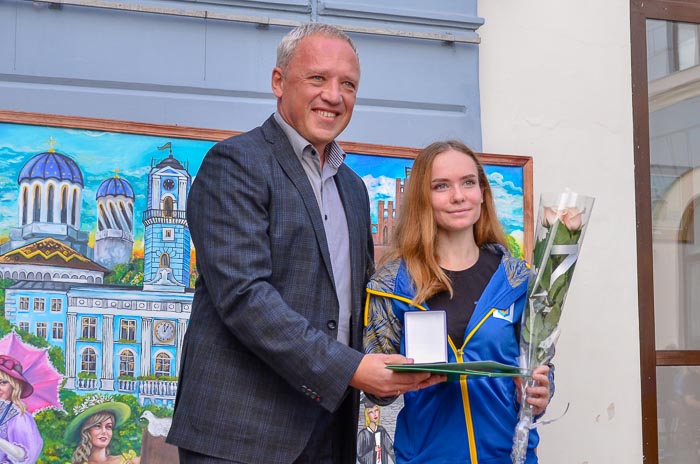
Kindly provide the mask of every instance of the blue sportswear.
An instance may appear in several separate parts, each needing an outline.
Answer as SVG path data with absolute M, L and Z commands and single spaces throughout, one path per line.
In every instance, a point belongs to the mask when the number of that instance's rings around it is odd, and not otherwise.
M 514 430 L 518 419 L 519 404 L 513 379 L 508 377 L 461 376 L 459 382 L 444 382 L 425 389 L 404 393 L 404 407 L 398 415 L 395 436 L 395 452 L 397 464 L 511 464 L 510 455 Z M 510 365 L 518 365 L 519 347 L 516 328 L 520 321 L 525 304 L 529 270 L 525 262 L 511 256 L 501 245 L 485 245 L 491 251 L 502 255 L 501 261 L 478 301 L 459 347 L 448 338 L 448 362 L 491 360 Z M 403 260 L 394 260 L 381 267 L 368 283 L 364 343 L 366 353 L 405 354 L 405 343 L 402 331 L 405 312 L 431 310 L 424 304 L 416 306 L 410 303 L 415 294 L 414 285 Z M 539 441 L 538 432 L 533 429 L 530 434 L 526 464 L 534 464 L 538 461 L 534 451 Z

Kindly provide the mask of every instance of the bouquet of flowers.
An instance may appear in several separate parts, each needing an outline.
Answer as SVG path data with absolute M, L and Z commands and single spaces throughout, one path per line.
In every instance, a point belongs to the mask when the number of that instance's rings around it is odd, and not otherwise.
M 560 333 L 559 324 L 560 317 L 593 205 L 595 199 L 568 191 L 560 194 L 543 194 L 540 201 L 535 237 L 535 243 L 531 275 L 528 287 L 528 302 L 522 316 L 520 346 L 520 367 L 529 371 L 552 360 L 555 352 L 555 345 Z M 513 464 L 524 464 L 526 456 L 530 430 L 533 426 L 533 407 L 527 403 L 525 389 L 534 385 L 534 380 L 530 377 L 523 385 L 521 391 L 521 406 L 518 423 L 515 431 L 511 456 Z

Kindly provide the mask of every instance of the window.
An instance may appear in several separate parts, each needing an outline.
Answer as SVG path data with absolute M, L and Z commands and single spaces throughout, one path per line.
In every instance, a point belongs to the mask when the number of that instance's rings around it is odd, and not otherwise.
M 47 222 L 52 223 L 54 219 L 53 214 L 54 216 L 54 207 L 53 209 L 54 201 L 54 195 L 55 187 L 51 183 L 48 187 L 47 210 Z
M 133 351 L 126 349 L 121 352 L 119 356 L 119 376 L 128 376 L 133 377 L 135 370 L 135 355 Z
M 29 332 L 30 328 L 29 322 L 25 321 L 20 321 L 18 325 L 18 326 L 20 330 L 25 332 Z
M 136 321 L 132 319 L 122 319 L 120 323 L 120 331 L 119 338 L 120 340 L 135 341 L 136 339 Z
M 86 339 L 96 339 L 96 327 L 97 325 L 96 318 L 92 317 L 82 317 L 82 333 L 81 338 Z
M 37 322 L 36 327 L 36 333 L 37 337 L 41 337 L 42 338 L 47 339 L 47 326 L 46 322 Z
M 680 22 L 672 22 L 674 58 L 674 70 L 681 71 L 696 66 L 700 63 L 699 38 L 700 34 L 700 25 L 696 24 Z
M 163 241 L 173 241 L 174 239 L 174 229 L 170 228 L 164 228 L 162 231 L 162 237 Z
M 59 322 L 53 322 L 52 325 L 52 339 L 57 341 L 62 340 L 63 340 L 64 336 L 64 328 L 63 323 Z
M 96 374 L 96 354 L 94 349 L 90 347 L 86 347 L 83 351 L 81 355 L 81 371 L 90 374 Z
M 60 312 L 62 309 L 62 300 L 58 298 L 51 298 L 50 302 L 51 308 L 51 312 Z
M 60 221 L 63 225 L 67 223 L 67 189 L 68 189 L 65 185 L 61 190 L 61 202 L 60 206 L 61 208 L 60 217 Z
M 635 136 L 635 165 L 649 167 L 636 172 L 638 287 L 641 372 L 643 453 L 646 464 L 683 464 L 698 461 L 698 415 L 691 413 L 691 403 L 700 401 L 700 316 L 697 309 L 700 304 L 700 216 L 693 213 L 700 208 L 700 188 L 693 180 L 700 172 L 700 140 L 696 135 L 700 129 L 700 74 L 698 44 L 700 17 L 700 3 L 665 0 L 632 1 L 632 74 Z
M 24 311 L 28 311 L 29 309 L 29 298 L 27 297 L 20 297 L 19 300 L 19 310 Z
M 34 312 L 44 312 L 45 310 L 45 298 L 36 298 L 35 297 L 33 306 Z
M 160 353 L 156 355 L 155 364 L 155 375 L 158 377 L 167 376 L 171 376 L 171 363 L 172 357 L 167 353 Z
M 27 224 L 27 213 L 28 195 L 28 191 L 26 187 L 22 188 L 22 212 L 21 225 L 23 225 Z
M 34 188 L 33 205 L 34 203 L 33 216 L 33 222 L 40 222 L 41 208 L 40 210 L 41 202 L 41 193 L 40 188 L 38 185 Z
M 172 218 L 173 216 L 174 205 L 173 200 L 171 197 L 165 197 L 163 200 L 163 216 L 166 218 Z

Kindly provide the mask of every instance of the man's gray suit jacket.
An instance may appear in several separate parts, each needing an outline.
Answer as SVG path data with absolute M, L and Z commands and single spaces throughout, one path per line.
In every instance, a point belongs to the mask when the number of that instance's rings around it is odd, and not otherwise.
M 184 339 L 177 399 L 168 442 L 193 451 L 243 463 L 290 464 L 306 445 L 322 407 L 329 411 L 342 410 L 347 436 L 345 455 L 348 463 L 355 463 L 358 404 L 358 392 L 347 387 L 361 359 L 362 311 L 365 285 L 372 269 L 373 250 L 367 191 L 360 177 L 343 164 L 335 177 L 347 219 L 350 241 L 352 304 L 351 348 L 336 341 L 339 310 L 322 218 L 312 187 L 285 134 L 271 116 L 262 126 L 216 144 L 206 156 L 193 183 L 187 206 L 187 218 L 197 255 L 198 277 L 189 326 Z

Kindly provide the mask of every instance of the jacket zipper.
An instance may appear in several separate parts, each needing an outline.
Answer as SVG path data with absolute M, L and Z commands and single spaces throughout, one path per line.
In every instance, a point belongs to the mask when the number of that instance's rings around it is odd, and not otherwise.
M 472 418 L 468 387 L 468 376 L 460 376 L 460 382 L 465 418 L 467 429 L 471 464 L 478 464 L 478 458 L 475 439 L 474 426 Z M 458 350 L 449 338 L 449 344 L 455 355 L 456 361 L 460 363 L 464 362 L 464 350 L 466 345 L 478 330 L 494 312 L 497 308 L 492 308 L 487 314 L 467 336 L 462 346 Z

